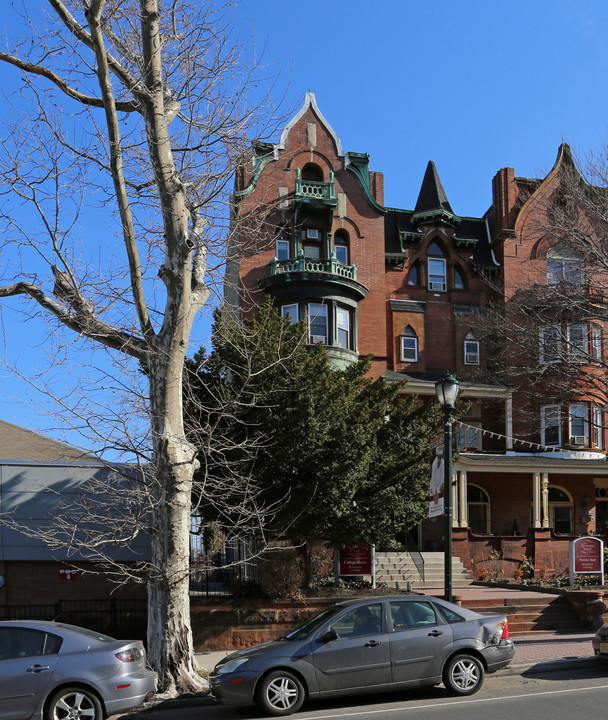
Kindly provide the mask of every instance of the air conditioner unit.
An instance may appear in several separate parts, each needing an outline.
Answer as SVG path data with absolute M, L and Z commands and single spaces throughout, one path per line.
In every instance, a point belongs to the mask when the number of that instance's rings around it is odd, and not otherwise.
M 587 440 L 585 436 L 571 436 L 570 440 L 570 444 L 573 445 L 585 445 L 587 444 Z
M 445 283 L 441 282 L 430 282 L 429 287 L 430 290 L 436 290 L 445 291 L 446 287 Z
M 319 240 L 319 236 L 320 234 L 318 229 L 310 229 L 310 228 L 305 230 L 305 238 L 309 240 Z
M 321 343 L 325 343 L 326 339 L 324 335 L 312 335 L 311 338 L 311 343 L 314 344 Z

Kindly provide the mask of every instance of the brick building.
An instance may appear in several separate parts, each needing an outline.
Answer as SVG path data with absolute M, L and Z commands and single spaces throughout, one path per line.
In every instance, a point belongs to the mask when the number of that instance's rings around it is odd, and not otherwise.
M 368 154 L 343 151 L 337 135 L 321 113 L 311 92 L 300 111 L 286 126 L 278 144 L 254 143 L 251 164 L 237 175 L 235 193 L 241 225 L 227 262 L 226 300 L 248 317 L 268 294 L 284 316 L 306 320 L 310 345 L 322 341 L 338 367 L 371 354 L 373 375 L 392 380 L 408 378 L 407 391 L 428 400 L 434 398 L 434 384 L 448 369 L 457 376 L 469 408 L 456 424 L 455 433 L 460 451 L 454 470 L 453 550 L 473 573 L 494 549 L 500 552 L 508 573 L 526 555 L 549 572 L 563 573 L 568 567 L 568 546 L 573 537 L 603 530 L 608 517 L 608 470 L 606 465 L 603 411 L 582 392 L 565 407 L 552 398 L 543 401 L 541 384 L 532 403 L 516 378 L 499 380 L 478 324 L 481 311 L 496 303 L 505 309 L 520 287 L 558 281 L 576 265 L 576 259 L 541 229 L 546 198 L 553 192 L 563 169 L 572 165 L 567 145 L 560 148 L 554 168 L 545 179 L 519 178 L 510 167 L 499 170 L 492 182 L 492 206 L 482 218 L 459 215 L 452 209 L 433 161 L 428 164 L 417 199 L 403 198 L 413 211 L 384 206 L 382 173 L 370 170 Z M 421 550 L 442 549 L 444 524 L 427 520 L 418 530 L 413 542 Z M 601 351 L 602 327 L 576 327 L 590 354 Z

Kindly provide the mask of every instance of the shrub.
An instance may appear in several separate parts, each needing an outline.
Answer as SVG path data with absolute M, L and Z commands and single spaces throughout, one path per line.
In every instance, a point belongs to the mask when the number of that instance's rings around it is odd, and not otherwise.
M 303 559 L 298 551 L 291 549 L 278 549 L 265 552 L 261 557 L 258 566 L 258 583 L 263 593 L 271 598 L 295 598 L 301 596 L 301 591 L 305 581 L 305 571 Z

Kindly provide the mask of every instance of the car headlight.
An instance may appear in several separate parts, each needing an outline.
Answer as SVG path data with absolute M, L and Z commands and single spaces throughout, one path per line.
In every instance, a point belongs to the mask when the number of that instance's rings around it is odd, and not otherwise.
M 235 671 L 249 660 L 249 658 L 239 658 L 228 661 L 226 664 L 216 668 L 216 672 L 219 674 L 231 673 Z

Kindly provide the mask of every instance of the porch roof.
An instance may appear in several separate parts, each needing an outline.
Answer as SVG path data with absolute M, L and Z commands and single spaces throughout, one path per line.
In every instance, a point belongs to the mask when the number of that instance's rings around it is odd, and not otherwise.
M 556 474 L 608 475 L 608 463 L 605 458 L 587 458 L 581 457 L 582 453 L 577 456 L 571 453 L 567 456 L 555 456 L 550 453 L 524 454 L 499 454 L 461 453 L 454 465 L 454 470 L 464 470 L 468 472 L 493 472 L 524 473 L 545 472 Z

